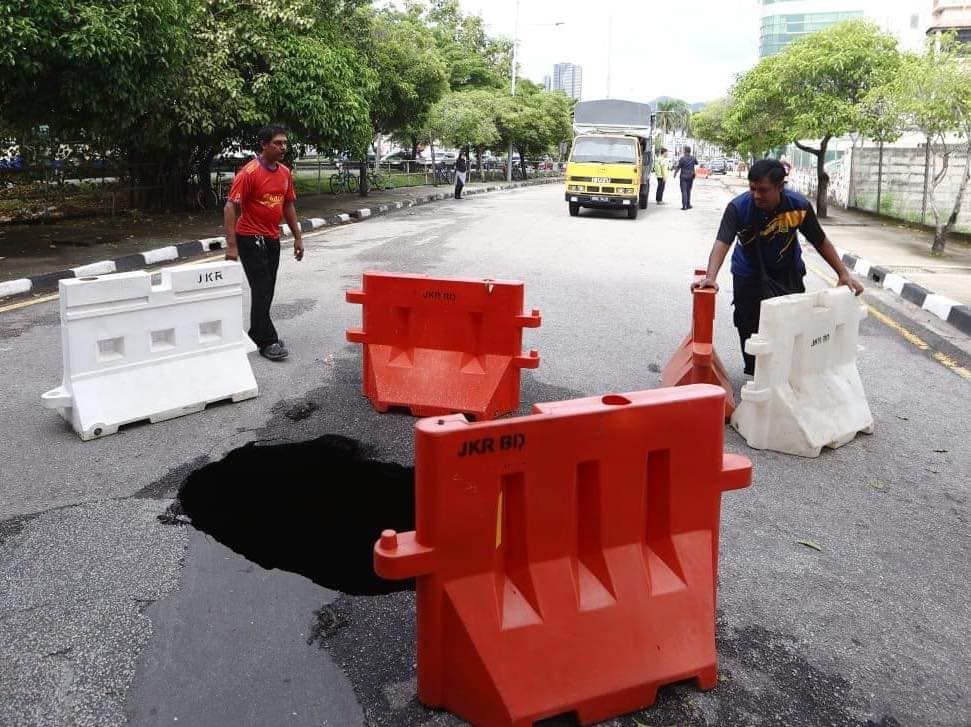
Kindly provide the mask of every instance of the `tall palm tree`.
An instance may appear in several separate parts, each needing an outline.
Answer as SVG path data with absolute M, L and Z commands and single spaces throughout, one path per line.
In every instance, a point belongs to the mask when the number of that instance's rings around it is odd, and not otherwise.
M 657 102 L 656 112 L 657 112 L 656 128 L 663 133 L 681 133 L 686 136 L 690 136 L 691 130 L 691 109 L 685 100 L 668 98 Z

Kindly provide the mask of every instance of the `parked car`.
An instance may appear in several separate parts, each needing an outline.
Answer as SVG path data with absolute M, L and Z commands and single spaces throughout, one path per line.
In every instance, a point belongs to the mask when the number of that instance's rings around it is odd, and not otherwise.
M 725 159 L 720 158 L 711 160 L 709 167 L 711 174 L 726 174 L 728 170 L 727 164 Z

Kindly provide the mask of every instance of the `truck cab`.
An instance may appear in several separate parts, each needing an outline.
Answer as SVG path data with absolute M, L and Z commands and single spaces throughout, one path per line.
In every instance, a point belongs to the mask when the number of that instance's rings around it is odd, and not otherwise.
M 578 103 L 575 108 L 574 129 L 575 135 L 566 171 L 566 187 L 565 196 L 571 216 L 577 216 L 581 207 L 625 209 L 629 219 L 635 219 L 639 209 L 646 209 L 649 189 L 649 176 L 652 163 L 652 148 L 653 116 L 649 105 L 617 100 L 604 100 Z

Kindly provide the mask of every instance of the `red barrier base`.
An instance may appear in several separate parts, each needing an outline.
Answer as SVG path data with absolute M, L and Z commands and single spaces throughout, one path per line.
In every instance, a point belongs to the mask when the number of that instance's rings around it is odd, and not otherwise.
M 729 380 L 724 366 L 711 344 L 694 343 L 689 335 L 682 342 L 663 370 L 661 382 L 661 387 L 680 386 L 694 384 L 713 384 L 721 387 L 726 391 L 725 406 L 725 420 L 729 420 L 735 408 L 735 400 L 732 386 Z
M 492 419 L 517 410 L 519 406 L 520 368 L 534 368 L 539 362 L 537 355 L 515 357 L 485 354 L 476 356 L 461 352 L 426 349 L 404 349 L 392 346 L 372 344 L 366 348 L 364 366 L 364 390 L 375 409 L 383 413 L 392 408 L 404 408 L 419 417 L 437 416 L 454 413 L 465 413 L 478 420 Z

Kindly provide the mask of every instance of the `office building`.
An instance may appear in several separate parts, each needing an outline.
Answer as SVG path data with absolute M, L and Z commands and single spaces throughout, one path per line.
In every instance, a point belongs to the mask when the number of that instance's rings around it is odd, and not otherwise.
M 901 49 L 917 51 L 923 46 L 925 32 L 931 21 L 931 0 L 916 0 L 907 8 L 899 8 L 883 0 L 757 0 L 761 7 L 759 46 L 759 57 L 775 55 L 794 40 L 842 21 L 859 18 L 872 21 L 898 39 Z M 964 3 L 941 3 L 942 4 L 968 5 Z
M 557 90 L 562 91 L 573 99 L 580 100 L 582 93 L 582 67 L 571 63 L 557 63 L 554 67 L 551 90 Z
M 955 32 L 962 43 L 971 43 L 971 2 L 962 2 L 958 0 L 934 0 L 929 27 L 927 31 L 929 35 L 944 32 Z

